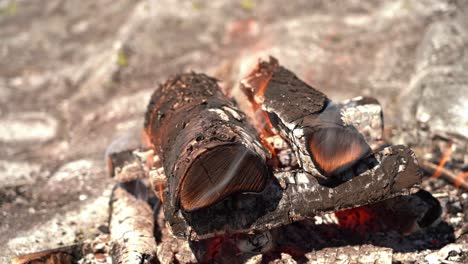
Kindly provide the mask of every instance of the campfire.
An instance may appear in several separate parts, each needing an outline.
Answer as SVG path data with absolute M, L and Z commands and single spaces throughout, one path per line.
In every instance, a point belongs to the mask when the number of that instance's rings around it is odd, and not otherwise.
M 34 260 L 52 263 L 66 263 L 86 255 L 98 256 L 109 255 L 115 263 L 219 262 L 223 263 L 255 261 L 258 256 L 269 257 L 284 253 L 297 257 L 305 254 L 314 241 L 296 237 L 303 230 L 315 230 L 333 237 L 338 230 L 352 237 L 364 237 L 369 233 L 393 230 L 405 236 L 438 223 L 442 209 L 437 199 L 420 188 L 422 173 L 414 152 L 404 145 L 390 146 L 384 140 L 383 109 L 375 98 L 359 97 L 343 102 L 333 102 L 323 93 L 304 82 L 273 58 L 266 61 L 260 61 L 255 69 L 241 81 L 228 98 L 221 90 L 216 79 L 200 73 L 185 73 L 168 80 L 155 91 L 149 102 L 142 133 L 116 140 L 107 150 L 106 157 L 110 175 L 118 181 L 112 195 L 109 228 L 110 236 L 103 247 L 96 249 L 96 243 L 82 244 L 19 257 L 13 263 L 27 263 Z M 460 175 L 455 178 L 443 169 L 443 162 L 451 154 L 446 154 L 439 167 L 423 162 L 423 169 L 432 169 L 435 176 L 452 177 L 458 186 L 466 186 Z

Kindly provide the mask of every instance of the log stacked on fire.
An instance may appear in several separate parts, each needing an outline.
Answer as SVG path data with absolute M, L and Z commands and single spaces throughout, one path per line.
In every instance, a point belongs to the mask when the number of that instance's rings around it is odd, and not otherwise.
M 216 80 L 205 75 L 192 73 L 180 75 L 174 79 L 169 81 L 153 94 L 145 117 L 145 129 L 156 155 L 161 159 L 168 179 L 168 194 L 165 200 L 174 207 L 181 207 L 186 211 L 193 211 L 213 204 L 236 192 L 259 192 L 264 189 L 267 181 L 270 177 L 268 168 L 266 164 L 266 152 L 257 139 L 254 131 L 231 102 L 222 94 L 217 84 Z
M 267 62 L 260 62 L 258 66 L 242 83 L 240 89 L 244 92 L 235 99 L 246 98 L 249 102 L 240 110 L 234 101 L 224 95 L 215 80 L 203 74 L 189 73 L 180 75 L 168 81 L 155 91 L 149 104 L 145 118 L 146 141 L 154 156 L 148 155 L 152 187 L 157 194 L 162 194 L 165 217 L 175 235 L 193 240 L 211 237 L 218 234 L 263 231 L 311 216 L 318 212 L 331 211 L 355 207 L 413 192 L 422 177 L 415 157 L 411 150 L 403 146 L 381 148 L 383 123 L 381 107 L 375 99 L 360 98 L 341 104 L 334 103 L 322 93 L 309 86 L 272 58 Z

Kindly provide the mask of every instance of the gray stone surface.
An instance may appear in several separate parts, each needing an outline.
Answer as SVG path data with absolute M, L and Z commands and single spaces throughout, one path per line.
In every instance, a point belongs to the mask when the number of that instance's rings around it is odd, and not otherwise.
M 438 0 L 410 1 L 406 0 L 390 1 L 237 1 L 103 0 L 62 1 L 0 0 L 0 263 L 6 263 L 13 254 L 65 244 L 95 235 L 97 226 L 106 224 L 108 191 L 114 182 L 106 176 L 103 157 L 106 146 L 115 138 L 134 126 L 140 126 L 148 98 L 156 84 L 181 71 L 195 70 L 208 72 L 221 80 L 225 89 L 229 91 L 258 56 L 273 55 L 302 78 L 337 101 L 361 95 L 375 96 L 382 103 L 387 127 L 398 128 L 405 122 L 411 123 L 427 119 L 427 112 L 435 130 L 452 131 L 466 135 L 467 100 L 468 88 L 466 45 L 468 3 L 464 1 Z M 393 259 L 404 260 L 412 254 L 393 253 Z M 422 260 L 429 251 L 415 257 L 416 261 Z M 392 254 L 385 250 L 374 254 Z
M 461 135 L 468 139 L 468 33 L 461 16 L 454 19 L 435 22 L 429 26 L 422 41 L 417 50 L 415 71 L 407 88 L 402 97 L 402 113 L 407 124 L 411 124 L 428 127 L 432 133 L 445 136 L 452 134 Z

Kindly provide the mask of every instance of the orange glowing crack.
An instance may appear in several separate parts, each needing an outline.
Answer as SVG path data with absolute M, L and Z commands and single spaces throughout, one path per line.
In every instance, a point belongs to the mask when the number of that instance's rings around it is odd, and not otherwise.
M 455 179 L 454 185 L 455 187 L 459 187 L 464 183 L 466 178 L 468 178 L 468 172 L 462 172 L 458 174 L 457 175 Z
M 441 176 L 442 172 L 442 170 L 447 162 L 451 155 L 453 150 L 452 149 L 452 144 L 450 144 L 447 149 L 444 153 L 442 159 L 441 159 L 439 164 L 436 170 L 432 176 L 432 178 L 437 178 Z
M 264 78 L 258 87 L 258 89 L 254 97 L 254 111 L 257 111 L 261 106 L 264 100 L 264 96 L 266 88 L 271 78 L 273 73 L 271 72 L 269 72 L 267 76 L 264 76 L 267 78 Z
M 276 154 L 274 149 L 266 139 L 274 135 L 275 135 L 272 122 L 269 117 L 267 112 L 261 110 L 261 108 L 264 98 L 265 91 L 272 76 L 273 72 L 268 72 L 262 71 L 261 66 L 259 65 L 248 75 L 250 76 L 245 79 L 252 84 L 254 84 L 258 81 L 254 88 L 255 89 L 255 93 L 251 101 L 254 123 L 260 136 L 261 142 L 264 147 L 274 156 Z
M 274 135 L 273 130 L 273 125 L 267 113 L 263 111 L 262 112 L 262 118 L 263 118 L 261 123 L 262 125 L 260 129 L 259 130 L 260 138 L 265 148 L 266 148 L 275 158 L 277 153 L 276 152 L 275 148 L 268 142 L 267 138 L 272 136 Z
M 273 166 L 277 166 L 279 163 L 276 150 L 269 140 L 270 139 L 278 134 L 267 112 L 262 110 L 262 106 L 264 102 L 265 93 L 269 83 L 273 75 L 274 69 L 279 66 L 274 58 L 270 58 L 270 62 L 259 62 L 256 67 L 252 70 L 242 82 L 246 86 L 249 100 L 251 104 L 249 111 L 251 114 L 252 122 L 258 133 L 261 143 L 267 151 L 271 154 L 272 158 Z
M 159 198 L 161 202 L 164 202 L 163 195 L 163 188 L 162 184 L 158 184 L 158 190 Z

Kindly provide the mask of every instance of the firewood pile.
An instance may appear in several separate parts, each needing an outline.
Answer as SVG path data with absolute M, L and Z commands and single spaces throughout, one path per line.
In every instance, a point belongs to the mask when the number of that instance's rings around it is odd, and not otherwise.
M 92 263 L 107 259 L 115 263 L 131 263 L 214 262 L 221 263 L 242 262 L 255 263 L 279 257 L 284 261 L 306 259 L 319 261 L 320 256 L 304 255 L 316 246 L 316 235 L 306 239 L 300 233 L 343 232 L 342 236 L 365 238 L 371 233 L 393 230 L 403 236 L 411 235 L 439 223 L 442 210 L 439 201 L 429 193 L 420 189 L 422 172 L 414 153 L 406 146 L 386 146 L 383 136 L 383 111 L 377 99 L 360 97 L 341 103 L 332 102 L 326 95 L 310 86 L 270 57 L 269 61 L 260 61 L 257 67 L 238 85 L 236 95 L 230 98 L 223 93 L 216 80 L 204 74 L 190 73 L 177 75 L 156 89 L 149 102 L 142 133 L 132 133 L 111 143 L 106 153 L 109 174 L 119 182 L 113 191 L 110 203 L 109 234 L 98 238 L 93 242 L 18 257 L 13 263 L 28 263 L 34 261 L 49 263 L 67 263 L 73 260 L 82 263 Z M 363 248 L 347 247 L 333 254 L 336 260 L 362 261 L 390 257 L 385 251 Z
M 173 1 L 163 0 L 69 1 L 51 0 L 44 4 L 7 0 L 0 3 L 0 163 L 0 263 L 420 263 L 468 263 L 468 126 L 466 108 L 468 89 L 468 39 L 466 19 L 468 4 L 460 0 L 390 1 L 290 1 Z

